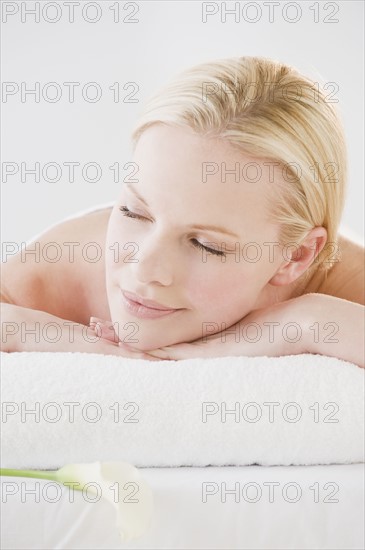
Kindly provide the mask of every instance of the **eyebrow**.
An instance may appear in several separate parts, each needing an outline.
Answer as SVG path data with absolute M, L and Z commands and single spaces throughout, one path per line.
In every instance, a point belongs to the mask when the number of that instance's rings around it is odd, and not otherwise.
M 230 235 L 239 239 L 240 236 L 222 227 L 214 225 L 209 225 L 194 224 L 187 226 L 192 229 L 205 230 L 209 230 Z M 131 183 L 126 183 L 125 187 L 133 193 L 145 206 L 150 207 L 146 201 L 138 192 Z

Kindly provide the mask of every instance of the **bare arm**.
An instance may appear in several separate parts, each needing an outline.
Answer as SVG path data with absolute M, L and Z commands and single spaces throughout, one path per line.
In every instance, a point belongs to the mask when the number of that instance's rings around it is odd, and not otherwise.
M 2 288 L 0 292 L 0 302 L 2 303 L 6 303 L 10 304 L 12 303 L 11 300 L 8 295 L 3 288 Z
M 276 357 L 309 353 L 323 355 L 342 359 L 363 368 L 365 367 L 364 349 L 364 336 L 365 306 L 357 303 L 325 294 L 311 293 L 263 308 L 254 310 L 237 323 L 220 332 L 215 332 L 214 323 L 207 323 L 208 327 L 205 336 L 192 342 L 176 344 L 154 350 L 149 350 L 149 354 L 162 359 L 179 360 L 198 357 L 245 356 L 255 357 L 260 356 Z
M 121 345 L 118 340 L 113 341 L 102 339 L 91 327 L 63 319 L 43 311 L 31 309 L 8 303 L 1 303 L 1 337 L 0 350 L 4 352 L 75 352 L 94 353 L 144 359 L 157 360 L 142 352 L 134 352 Z
M 365 369 L 365 351 L 364 347 L 365 343 L 365 306 L 351 301 L 329 295 L 312 293 L 307 296 L 307 305 L 309 317 L 309 321 L 306 329 L 306 352 L 334 357 L 353 363 Z

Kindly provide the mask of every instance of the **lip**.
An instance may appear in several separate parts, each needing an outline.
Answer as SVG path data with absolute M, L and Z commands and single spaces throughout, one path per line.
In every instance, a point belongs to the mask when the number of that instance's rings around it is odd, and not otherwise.
M 124 297 L 131 301 L 141 305 L 147 308 L 152 309 L 163 311 L 175 311 L 179 308 L 172 308 L 164 305 L 152 300 L 145 299 L 135 293 L 122 290 Z
M 162 306 L 156 302 L 143 299 L 144 303 L 148 302 L 150 303 L 157 304 L 165 309 L 158 309 L 154 307 L 150 307 L 134 300 L 129 297 L 132 296 L 138 296 L 133 293 L 121 291 L 122 304 L 128 312 L 137 317 L 142 318 L 149 319 L 153 319 L 167 316 L 176 313 L 183 309 L 168 309 L 164 306 Z M 137 298 L 140 300 L 142 298 Z

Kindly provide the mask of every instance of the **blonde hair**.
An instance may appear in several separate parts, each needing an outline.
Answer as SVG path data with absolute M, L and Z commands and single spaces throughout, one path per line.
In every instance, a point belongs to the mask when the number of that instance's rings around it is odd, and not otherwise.
M 187 126 L 200 135 L 221 138 L 244 154 L 279 162 L 280 167 L 285 167 L 286 183 L 275 189 L 275 200 L 270 202 L 270 220 L 280 227 L 279 240 L 280 246 L 293 245 L 300 246 L 311 229 L 322 226 L 327 230 L 327 243 L 304 274 L 308 277 L 318 268 L 327 272 L 338 260 L 332 253 L 338 249 L 338 230 L 344 205 L 347 182 L 347 153 L 343 127 L 338 114 L 332 103 L 326 100 L 326 94 L 320 86 L 298 72 L 294 67 L 264 57 L 238 57 L 203 63 L 186 70 L 178 75 L 149 100 L 132 133 L 133 150 L 142 133 L 153 124 L 163 123 L 175 126 Z

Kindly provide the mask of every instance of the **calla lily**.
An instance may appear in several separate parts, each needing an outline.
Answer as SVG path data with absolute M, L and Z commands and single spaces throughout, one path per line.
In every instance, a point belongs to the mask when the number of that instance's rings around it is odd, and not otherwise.
M 124 462 L 93 462 L 95 463 L 65 465 L 58 470 L 32 470 L 0 469 L 0 475 L 48 479 L 53 480 L 80 491 L 84 489 L 104 498 L 114 506 L 116 511 L 116 525 L 122 540 L 127 541 L 142 536 L 149 526 L 152 514 L 153 504 L 153 497 L 151 489 L 134 466 Z

